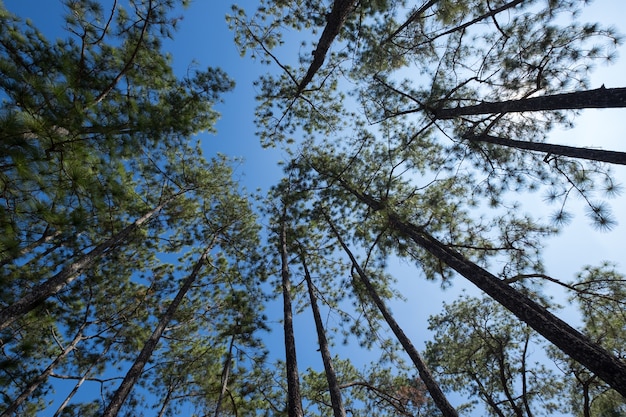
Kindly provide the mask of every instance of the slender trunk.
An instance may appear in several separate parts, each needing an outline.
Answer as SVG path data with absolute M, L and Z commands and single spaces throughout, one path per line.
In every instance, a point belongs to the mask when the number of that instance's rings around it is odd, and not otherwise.
M 171 399 L 174 388 L 171 384 L 169 387 L 168 385 L 168 390 L 166 396 L 164 400 L 157 417 L 164 417 L 168 406 Z
M 500 404 L 502 404 L 502 401 L 494 399 L 493 397 L 487 390 L 484 386 L 481 380 L 474 374 L 472 377 L 474 381 L 477 385 L 479 394 L 483 399 L 491 408 L 494 413 L 499 417 L 508 417 L 504 413 L 500 408 Z
M 341 237 L 330 218 L 325 214 L 327 220 L 339 243 L 350 259 L 361 281 L 367 289 L 368 293 L 376 305 L 397 338 L 413 362 L 417 369 L 422 380 L 426 386 L 432 398 L 444 417 L 458 417 L 458 413 L 455 409 L 449 402 L 434 378 L 430 370 L 415 347 L 388 310 L 367 276 Z
M 626 152 L 611 151 L 607 150 L 584 148 L 575 147 L 537 142 L 520 141 L 487 135 L 478 135 L 466 134 L 462 138 L 475 142 L 483 142 L 545 153 L 554 155 L 571 157 L 580 159 L 584 159 L 614 164 L 626 165 Z
M 521 358 L 522 389 L 522 396 L 523 402 L 527 417 L 533 417 L 533 413 L 530 405 L 530 401 L 528 389 L 527 374 L 526 364 L 528 355 L 528 349 L 530 341 L 530 334 L 526 333 L 524 344 L 523 352 Z
M 0 311 L 0 330 L 4 329 L 17 319 L 21 317 L 34 309 L 44 300 L 54 295 L 66 286 L 75 280 L 80 273 L 85 269 L 89 267 L 102 256 L 125 240 L 136 230 L 142 225 L 158 214 L 165 205 L 177 197 L 178 193 L 167 200 L 105 241 L 100 243 L 96 247 L 86 254 L 82 255 L 79 259 L 64 268 L 46 281 L 36 286 L 26 295 L 9 306 Z
M 583 416 L 586 417 L 591 417 L 591 412 L 590 407 L 591 403 L 590 396 L 589 381 L 587 381 L 587 382 L 583 384 Z
M 357 191 L 344 181 L 339 179 L 340 183 L 351 193 L 374 210 L 385 210 L 391 227 L 409 238 L 419 246 L 467 279 L 495 300 L 573 359 L 584 366 L 621 394 L 626 397 L 626 364 L 597 344 L 521 292 L 515 289 L 430 235 L 423 229 L 401 219 L 394 213 L 386 209 L 385 205 L 371 197 Z
M 214 416 L 217 417 L 219 416 L 222 402 L 227 390 L 228 383 L 232 358 L 232 353 L 236 334 L 234 331 L 231 338 L 227 355 L 224 365 L 221 377 L 221 388 L 219 396 L 217 402 Z
M 475 105 L 462 107 L 438 109 L 430 109 L 436 119 L 450 119 L 462 116 L 502 113 L 537 111 L 569 110 L 591 108 L 619 108 L 626 107 L 626 88 L 609 88 L 602 87 L 597 89 L 536 97 L 498 102 L 485 102 Z
M 128 395 L 141 374 L 157 345 L 165 329 L 173 317 L 183 299 L 195 281 L 202 267 L 206 261 L 211 245 L 209 245 L 196 263 L 190 275 L 186 278 L 178 292 L 168 307 L 166 311 L 161 317 L 155 329 L 144 345 L 142 350 L 127 373 L 124 379 L 114 394 L 110 401 L 108 406 L 104 412 L 102 417 L 113 417 L 117 415 Z
M 346 412 L 343 405 L 341 390 L 337 379 L 332 360 L 325 331 L 317 302 L 317 298 L 315 294 L 313 284 L 304 255 L 303 253 L 301 257 L 306 280 L 313 314 L 322 358 L 329 390 L 333 412 L 335 417 L 346 417 Z
M 513 397 L 509 384 L 511 382 L 506 371 L 506 362 L 505 357 L 504 346 L 501 342 L 499 345 L 496 359 L 498 363 L 498 375 L 502 386 L 502 390 L 505 396 L 506 400 L 509 404 L 514 413 L 518 417 L 524 417 L 522 410 L 515 401 L 517 399 Z
M 299 379 L 293 323 L 291 300 L 291 286 L 288 259 L 286 219 L 286 206 L 283 210 L 283 218 L 281 219 L 280 242 L 281 271 L 283 300 L 284 324 L 284 337 L 286 356 L 287 379 L 288 391 L 288 417 L 303 417 L 303 412 L 300 392 Z
M 109 350 L 113 346 L 114 342 L 113 342 L 122 331 L 122 326 L 108 339 L 108 342 L 100 354 L 90 365 L 77 382 L 70 393 L 67 396 L 63 402 L 56 411 L 53 417 L 58 417 L 69 403 L 78 390 L 87 379 L 90 375 L 93 368 L 104 359 Z
M 87 324 L 83 323 L 70 344 L 65 347 L 62 351 L 43 372 L 31 381 L 30 385 L 25 389 L 22 392 L 4 411 L 0 416 L 1 417 L 6 417 L 13 416 L 16 411 L 20 406 L 41 384 L 45 382 L 52 373 L 54 369 L 68 354 L 74 350 L 79 342 L 83 340 L 83 331 Z

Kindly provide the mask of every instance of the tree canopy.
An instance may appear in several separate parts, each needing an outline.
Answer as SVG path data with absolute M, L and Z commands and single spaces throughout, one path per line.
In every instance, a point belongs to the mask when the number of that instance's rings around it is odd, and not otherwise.
M 216 129 L 219 113 L 242 105 L 225 99 L 236 83 L 224 69 L 187 63 L 185 72 L 175 65 L 176 50 L 167 49 L 190 6 L 186 0 L 64 0 L 64 23 L 56 40 L 0 2 L 0 387 L 0 415 L 108 416 L 137 415 L 327 416 L 512 415 L 618 416 L 626 412 L 625 308 L 624 275 L 613 258 L 595 266 L 583 259 L 571 259 L 581 272 L 573 277 L 555 275 L 545 250 L 556 235 L 571 228 L 620 234 L 611 197 L 619 196 L 626 151 L 597 148 L 597 143 L 557 144 L 551 139 L 555 128 L 575 128 L 578 117 L 591 109 L 624 109 L 624 86 L 596 86 L 591 72 L 598 63 L 614 61 L 622 40 L 617 29 L 585 19 L 585 2 L 573 0 L 399 0 L 263 0 L 232 8 L 225 19 L 245 65 L 257 70 L 255 113 L 239 117 L 256 128 L 256 142 L 280 150 L 282 160 L 263 160 L 283 172 L 268 190 L 247 191 L 237 171 L 247 162 L 211 151 L 204 139 L 208 132 L 227 142 Z M 402 291 L 406 284 L 436 285 L 451 298 L 438 310 L 419 293 Z M 418 318 L 396 313 L 403 302 L 430 307 Z M 411 321 L 428 319 L 429 332 L 416 332 Z M 196 41 L 191 50 L 207 54 L 208 44 Z M 571 215 L 582 207 L 588 222 Z

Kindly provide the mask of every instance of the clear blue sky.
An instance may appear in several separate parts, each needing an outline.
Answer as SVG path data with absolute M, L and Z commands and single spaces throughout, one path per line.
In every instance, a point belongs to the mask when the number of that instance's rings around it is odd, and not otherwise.
M 280 177 L 282 171 L 276 164 L 285 155 L 279 150 L 263 150 L 254 134 L 255 91 L 251 83 L 267 68 L 240 56 L 224 18 L 230 9 L 230 2 L 223 0 L 195 0 L 187 10 L 181 10 L 180 14 L 184 16 L 174 40 L 166 42 L 166 47 L 173 54 L 176 71 L 181 75 L 194 60 L 199 67 L 220 66 L 236 81 L 236 90 L 224 96 L 225 103 L 217 107 L 223 115 L 217 125 L 218 134 L 201 136 L 206 156 L 219 152 L 232 156 L 243 157 L 245 161 L 237 170 L 244 185 L 252 191 L 259 187 L 266 189 Z M 597 232 L 583 220 L 582 205 L 573 224 L 551 242 L 545 254 L 548 274 L 567 281 L 586 264 L 598 264 L 603 260 L 611 260 L 621 264 L 622 270 L 626 269 L 626 252 L 623 245 L 626 240 L 626 198 L 623 196 L 613 201 L 613 210 L 619 221 L 618 226 L 610 233 Z M 412 264 L 391 265 L 392 272 L 399 280 L 399 290 L 410 298 L 407 303 L 398 302 L 392 306 L 398 320 L 419 350 L 428 338 L 426 323 L 428 315 L 439 311 L 443 300 L 452 300 L 466 285 L 456 285 L 444 294 L 438 284 L 425 282 Z M 610 110 L 585 110 L 572 131 L 555 131 L 550 141 L 576 146 L 596 146 L 614 150 L 626 151 L 626 109 Z M 3 0 L 7 9 L 21 16 L 29 18 L 49 36 L 57 33 L 62 24 L 60 2 L 56 0 Z M 296 321 L 299 360 L 302 369 L 311 366 L 322 369 L 308 311 Z M 583 16 L 607 24 L 613 24 L 626 33 L 624 1 L 620 0 L 595 0 Z M 626 54 L 621 47 L 621 54 L 615 66 L 599 67 L 592 79 L 592 86 L 626 87 Z M 550 209 L 530 199 L 523 209 L 536 215 L 549 215 Z M 274 332 L 275 341 L 267 340 L 273 348 L 282 349 L 282 333 Z M 626 184 L 626 169 L 615 169 L 619 183 Z M 240 6 L 255 7 L 256 1 L 242 0 Z M 278 320 L 278 311 L 269 319 Z

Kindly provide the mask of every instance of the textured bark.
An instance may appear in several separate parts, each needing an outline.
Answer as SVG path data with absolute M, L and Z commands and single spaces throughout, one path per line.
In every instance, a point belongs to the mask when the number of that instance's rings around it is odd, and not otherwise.
M 450 119 L 462 116 L 502 113 L 537 111 L 569 110 L 591 108 L 619 108 L 626 107 L 626 88 L 613 88 L 609 89 L 602 87 L 597 89 L 522 99 L 497 102 L 484 102 L 476 105 L 454 108 L 436 109 L 430 109 L 436 119 Z
M 178 195 L 175 195 L 127 226 L 119 232 L 105 241 L 100 243 L 92 250 L 71 264 L 67 266 L 55 275 L 43 283 L 36 286 L 26 295 L 0 312 L 0 330 L 4 329 L 17 319 L 36 308 L 42 301 L 55 294 L 69 284 L 74 281 L 83 270 L 89 267 L 97 260 L 106 253 L 129 237 L 133 232 L 160 212 L 164 206 L 174 199 Z
M 560 349 L 566 354 L 584 366 L 603 380 L 622 395 L 626 397 L 626 365 L 606 350 L 551 313 L 524 294 L 507 285 L 495 276 L 480 267 L 417 227 L 390 214 L 388 219 L 394 228 L 407 236 L 417 244 L 467 279 Z
M 415 347 L 388 310 L 367 276 L 341 237 L 330 218 L 326 216 L 328 222 L 339 243 L 350 259 L 361 281 L 366 288 L 369 295 L 372 299 L 397 338 L 409 356 L 416 367 L 420 377 L 426 386 L 432 398 L 444 417 L 458 417 L 458 413 L 455 409 L 449 402 L 434 378 L 430 370 Z
M 117 415 L 128 395 L 134 386 L 155 349 L 164 331 L 168 324 L 172 319 L 181 302 L 195 281 L 202 267 L 205 263 L 211 246 L 209 246 L 196 263 L 190 275 L 186 278 L 178 292 L 159 321 L 155 329 L 144 345 L 140 353 L 127 373 L 124 379 L 114 394 L 102 416 L 104 417 L 113 417 Z
M 300 82 L 298 86 L 298 96 L 312 80 L 314 76 L 321 67 L 329 50 L 332 43 L 339 33 L 347 17 L 353 9 L 357 0 L 334 0 L 331 11 L 327 16 L 327 23 L 320 37 L 316 48 L 313 52 L 313 59 L 304 77 Z
M 575 147 L 537 142 L 520 141 L 487 135 L 478 135 L 466 134 L 462 138 L 475 142 L 483 142 L 534 151 L 543 152 L 554 155 L 564 156 L 581 159 L 591 160 L 613 164 L 617 164 L 626 165 L 626 152 L 611 151 L 605 150 Z
M 552 343 L 570 357 L 591 371 L 623 396 L 626 397 L 626 364 L 597 344 L 524 294 L 518 291 L 427 233 L 421 228 L 401 219 L 387 208 L 384 204 L 368 195 L 358 192 L 343 180 L 339 179 L 341 184 L 361 201 L 373 209 L 386 211 L 390 227 L 403 234 L 432 255 L 467 279 Z
M 335 417 L 346 417 L 346 412 L 344 408 L 341 394 L 341 390 L 336 376 L 321 316 L 317 302 L 317 298 L 315 294 L 313 284 L 304 255 L 301 257 L 304 270 L 312 309 L 318 337 L 318 341 L 326 375 L 333 411 Z
M 281 262 L 281 272 L 283 299 L 284 327 L 284 337 L 287 374 L 288 396 L 288 417 L 303 417 L 302 403 L 301 399 L 294 332 L 291 299 L 291 290 L 290 275 L 288 263 L 287 233 L 286 220 L 286 208 L 284 208 L 281 223 L 279 247 Z

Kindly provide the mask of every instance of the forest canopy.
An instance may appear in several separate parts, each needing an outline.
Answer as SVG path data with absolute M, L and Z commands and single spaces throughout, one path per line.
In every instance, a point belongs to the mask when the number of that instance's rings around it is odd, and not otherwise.
M 620 204 L 626 149 L 608 148 L 594 137 L 582 144 L 554 139 L 559 129 L 577 130 L 580 118 L 592 111 L 626 108 L 626 86 L 597 83 L 594 68 L 617 61 L 622 29 L 587 19 L 586 1 L 568 0 L 360 0 L 259 0 L 241 5 L 200 5 L 183 0 L 63 0 L 54 29 L 0 1 L 0 416 L 415 416 L 616 416 L 626 414 L 626 281 L 620 259 L 568 259 L 571 277 L 557 267 L 550 246 L 559 233 L 624 237 Z M 228 32 L 180 47 L 176 36 L 199 6 L 208 27 L 218 21 Z M 254 191 L 258 178 L 246 178 L 242 152 L 252 152 L 270 185 Z M 220 113 L 236 115 L 237 125 L 251 127 L 245 138 L 221 129 Z M 211 65 L 180 61 L 185 54 L 211 57 Z M 241 56 L 231 61 L 217 49 L 227 44 Z M 233 143 L 232 152 L 217 152 L 211 141 Z M 429 300 L 427 288 L 435 288 L 444 305 Z M 244 101 L 237 92 L 243 82 L 253 94 Z

